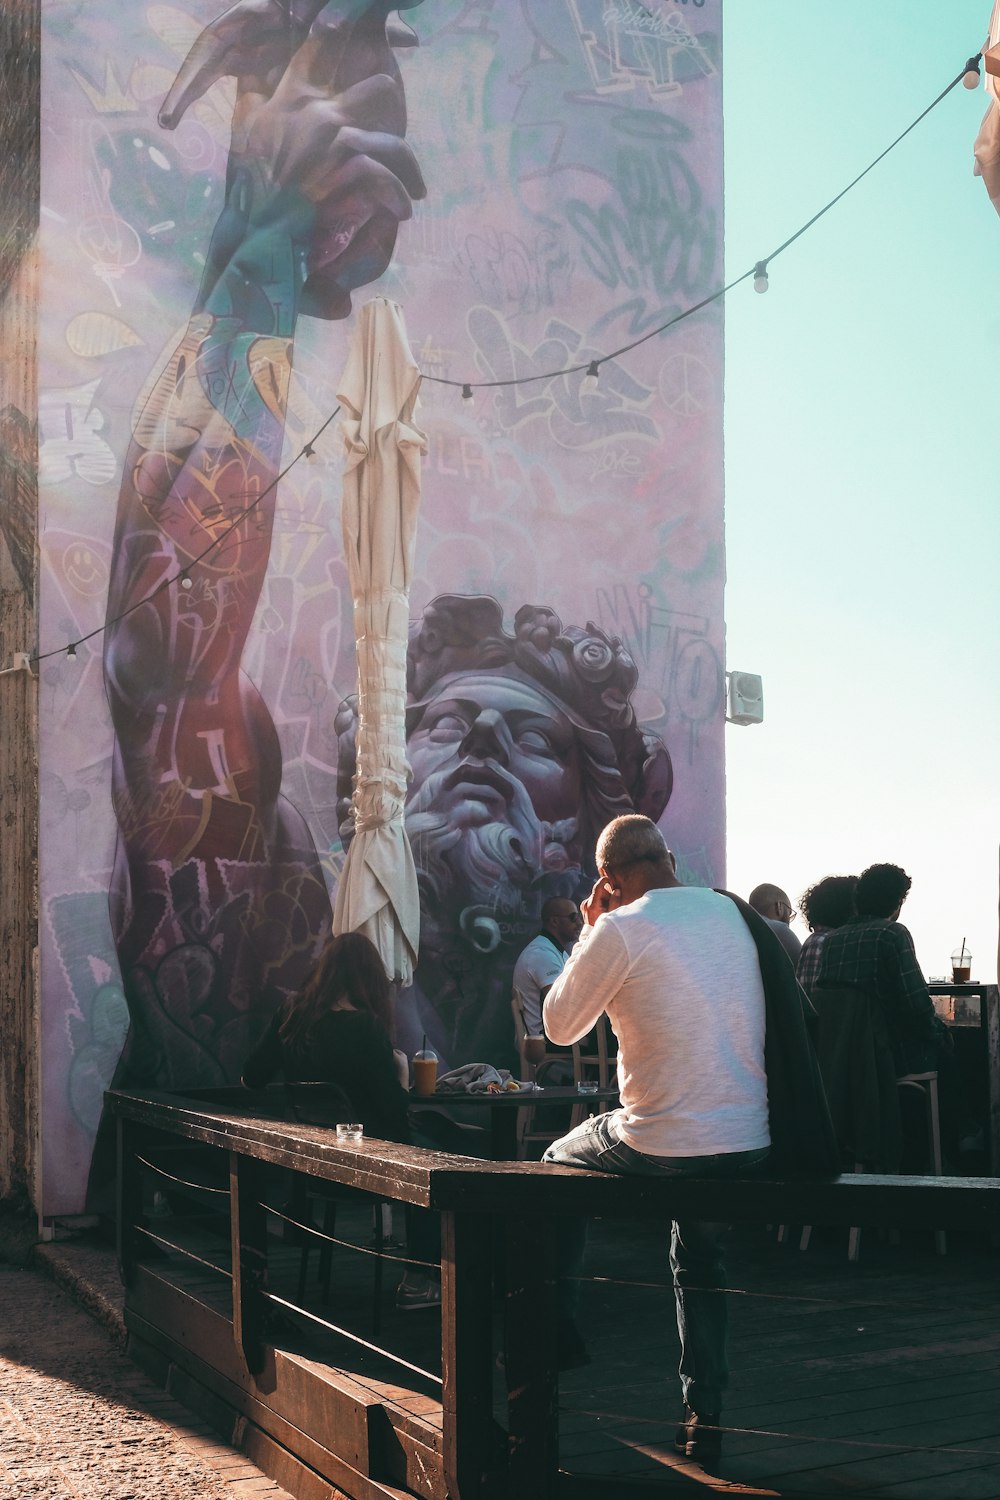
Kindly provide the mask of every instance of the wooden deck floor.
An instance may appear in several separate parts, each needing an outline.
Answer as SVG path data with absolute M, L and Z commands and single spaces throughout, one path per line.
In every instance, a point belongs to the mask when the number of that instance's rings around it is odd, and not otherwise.
M 594 1495 L 611 1500 L 629 1483 L 677 1497 L 707 1492 L 795 1497 L 882 1497 L 901 1500 L 998 1500 L 1000 1488 L 1000 1256 L 977 1237 L 950 1235 L 947 1256 L 935 1255 L 930 1233 L 892 1245 L 867 1232 L 858 1265 L 847 1262 L 845 1234 L 815 1233 L 806 1253 L 762 1228 L 735 1232 L 729 1254 L 731 1383 L 724 1416 L 727 1433 L 719 1476 L 711 1478 L 674 1455 L 671 1445 L 679 1404 L 673 1298 L 666 1279 L 666 1236 L 641 1225 L 593 1225 L 581 1298 L 581 1321 L 593 1359 L 589 1366 L 563 1374 L 560 1384 L 560 1463 L 564 1470 L 594 1478 Z M 404 1418 L 440 1429 L 439 1388 L 393 1367 L 371 1351 L 292 1317 L 274 1339 L 347 1371 Z M 311 1261 L 308 1301 L 314 1311 L 371 1338 L 371 1261 L 338 1250 L 329 1300 L 323 1303 Z M 381 1341 L 411 1363 L 436 1372 L 439 1359 L 439 1319 L 433 1311 L 397 1313 L 392 1305 L 398 1267 L 386 1270 Z M 272 1289 L 293 1299 L 300 1252 L 283 1246 L 272 1254 Z M 187 1272 L 184 1277 L 224 1311 L 227 1284 L 221 1277 Z M 364 1210 L 352 1209 L 337 1231 L 365 1243 L 371 1227 Z M 505 1421 L 503 1374 L 495 1380 L 496 1420 Z M 219 1242 L 212 1257 L 225 1264 L 227 1246 Z M 499 1312 L 493 1336 L 500 1348 Z
M 818 1236 L 805 1254 L 760 1230 L 735 1235 L 730 1252 L 731 1382 L 723 1421 L 729 1430 L 716 1486 L 785 1497 L 889 1496 L 902 1500 L 987 1500 L 1000 1494 L 1000 1258 L 968 1237 L 952 1236 L 947 1257 L 935 1256 L 929 1234 L 893 1247 L 866 1235 L 859 1264 L 846 1261 L 846 1235 Z M 594 1285 L 584 1291 L 584 1312 L 594 1363 L 561 1380 L 561 1462 L 575 1472 L 643 1478 L 669 1492 L 690 1474 L 670 1448 L 679 1403 L 675 1370 L 677 1350 L 670 1291 Z M 633 1279 L 640 1264 L 653 1276 L 662 1255 L 655 1243 L 614 1246 L 595 1237 L 589 1271 L 606 1265 L 614 1278 Z

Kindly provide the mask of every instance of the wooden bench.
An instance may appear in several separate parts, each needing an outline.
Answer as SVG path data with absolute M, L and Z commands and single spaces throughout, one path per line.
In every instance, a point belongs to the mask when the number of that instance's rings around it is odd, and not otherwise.
M 246 1097 L 233 1090 L 229 1099 L 112 1092 L 106 1097 L 119 1131 L 119 1253 L 126 1284 L 126 1321 L 147 1330 L 157 1319 L 155 1269 L 137 1280 L 142 1254 L 140 1160 L 153 1132 L 226 1152 L 232 1241 L 232 1339 L 241 1362 L 240 1388 L 247 1398 L 241 1411 L 294 1451 L 295 1431 L 309 1432 L 309 1416 L 268 1405 L 276 1378 L 276 1354 L 266 1341 L 268 1243 L 256 1178 L 263 1163 L 358 1188 L 387 1199 L 439 1211 L 442 1216 L 442 1349 L 440 1453 L 427 1440 L 405 1468 L 406 1487 L 386 1486 L 339 1455 L 329 1479 L 360 1500 L 411 1494 L 461 1500 L 503 1492 L 520 1500 L 540 1500 L 556 1492 L 555 1238 L 558 1215 L 611 1218 L 691 1216 L 729 1222 L 806 1222 L 839 1226 L 924 1227 L 990 1232 L 1000 1228 L 1000 1179 L 845 1175 L 830 1181 L 768 1178 L 741 1181 L 620 1177 L 532 1162 L 492 1162 L 369 1139 L 358 1146 L 340 1146 L 331 1127 L 294 1123 L 245 1112 Z M 495 1472 L 496 1435 L 492 1413 L 492 1348 L 482 1332 L 491 1326 L 493 1255 L 498 1223 L 505 1243 L 504 1319 L 508 1414 L 504 1478 Z M 324 1445 L 307 1443 L 297 1451 L 303 1463 L 322 1470 Z M 158 1330 L 163 1339 L 175 1337 L 168 1325 Z M 166 1325 L 176 1315 L 163 1308 Z

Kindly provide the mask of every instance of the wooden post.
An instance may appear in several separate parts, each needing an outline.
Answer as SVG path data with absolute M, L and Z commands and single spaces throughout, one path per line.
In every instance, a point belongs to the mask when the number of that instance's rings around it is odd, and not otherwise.
M 1000 1175 L 1000 997 L 997 986 L 987 986 L 982 1002 L 985 1015 L 984 1033 L 986 1046 L 988 1081 L 988 1109 L 986 1143 L 988 1155 L 988 1169 L 992 1174 Z
M 552 1216 L 516 1215 L 506 1221 L 504 1332 L 505 1371 L 508 1396 L 508 1492 L 522 1500 L 545 1500 L 554 1493 L 558 1460 L 557 1393 L 557 1350 L 556 1221 Z
M 486 1213 L 443 1212 L 442 1216 L 442 1383 L 444 1470 L 449 1500 L 476 1500 L 484 1494 L 488 1471 L 495 1467 L 492 1409 L 492 1375 L 493 1353 L 491 1335 L 492 1267 L 492 1218 Z
M 37 681 L 27 670 L 9 671 L 18 653 L 34 653 L 38 643 L 38 420 L 37 326 L 39 317 L 40 49 L 40 0 L 5 0 L 0 9 L 0 201 L 3 205 L 3 230 L 0 239 L 0 517 L 0 669 L 7 673 L 0 682 L 0 792 L 3 802 L 3 878 L 0 882 L 0 1199 L 26 1196 L 38 1213 L 42 1213 L 39 1138 L 40 1056 L 40 1001 L 38 963 L 38 768 Z
M 266 1214 L 262 1202 L 262 1188 L 259 1164 L 251 1158 L 229 1152 L 233 1330 L 235 1343 L 241 1348 L 249 1373 L 256 1375 L 263 1369 L 265 1350 L 265 1325 L 266 1303 L 262 1294 L 267 1288 Z

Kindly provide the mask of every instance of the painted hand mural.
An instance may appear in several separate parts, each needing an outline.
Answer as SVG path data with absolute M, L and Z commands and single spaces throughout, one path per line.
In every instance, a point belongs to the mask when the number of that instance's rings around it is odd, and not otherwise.
M 407 744 L 413 775 L 405 816 L 421 887 L 421 947 L 414 990 L 402 997 L 397 1020 L 415 1047 L 425 1032 L 448 1063 L 503 1056 L 511 1047 L 509 1000 L 512 967 L 525 943 L 538 931 L 541 906 L 552 895 L 581 898 L 593 885 L 596 835 L 613 816 L 637 810 L 657 820 L 669 801 L 673 777 L 669 754 L 659 739 L 639 726 L 630 699 L 639 673 L 621 641 L 593 624 L 565 627 L 551 608 L 525 605 L 515 614 L 513 635 L 504 630 L 501 606 L 491 597 L 443 595 L 435 599 L 412 626 L 408 658 Z M 346 703 L 341 718 L 341 807 L 347 817 L 353 764 L 354 705 Z
M 280 792 L 282 764 L 278 735 L 267 707 L 240 664 L 267 568 L 297 316 L 344 318 L 354 290 L 380 276 L 392 255 L 398 225 L 426 189 L 405 139 L 406 109 L 393 47 L 416 39 L 383 3 L 323 5 L 322 0 L 241 0 L 202 31 L 159 112 L 161 124 L 172 130 L 190 105 L 224 74 L 238 80 L 225 197 L 187 330 L 141 397 L 124 468 L 114 540 L 103 667 L 115 734 L 112 796 L 119 831 L 111 897 L 112 924 L 132 1024 L 115 1083 L 169 1087 L 235 1082 L 249 1043 L 280 998 L 297 985 L 330 921 L 329 899 L 310 829 Z M 189 588 L 164 583 L 183 569 Z

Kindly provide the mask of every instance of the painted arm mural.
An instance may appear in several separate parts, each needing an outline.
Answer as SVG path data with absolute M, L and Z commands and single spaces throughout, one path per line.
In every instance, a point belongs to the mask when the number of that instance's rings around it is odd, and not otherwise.
M 238 80 L 224 206 L 213 234 L 193 312 L 181 340 L 141 394 L 123 473 L 113 547 L 104 666 L 114 731 L 113 799 L 118 831 L 110 913 L 130 1015 L 130 1031 L 114 1083 L 166 1087 L 235 1082 L 249 1042 L 282 996 L 296 987 L 330 921 L 329 898 L 309 827 L 280 791 L 282 764 L 276 725 L 240 663 L 268 564 L 296 322 L 300 312 L 331 320 L 348 316 L 353 291 L 381 275 L 392 256 L 398 225 L 426 189 L 405 136 L 406 102 L 392 46 L 415 43 L 414 34 L 381 3 L 323 4 L 323 0 L 241 0 L 200 34 L 163 104 L 159 123 L 173 130 L 190 104 L 225 74 Z M 190 588 L 165 583 L 183 569 Z

